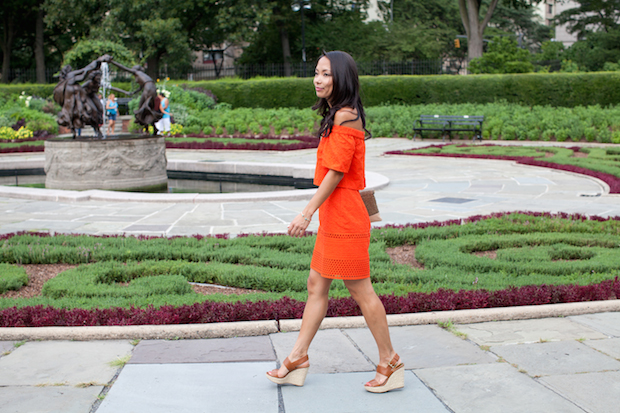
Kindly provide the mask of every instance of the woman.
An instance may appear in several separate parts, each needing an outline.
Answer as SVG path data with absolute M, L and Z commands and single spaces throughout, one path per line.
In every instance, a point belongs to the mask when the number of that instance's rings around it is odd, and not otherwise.
M 365 187 L 364 169 L 365 155 L 365 115 L 359 94 L 359 81 L 355 62 L 347 53 L 336 51 L 324 54 L 317 63 L 314 80 L 318 102 L 314 107 L 323 117 L 319 131 L 321 141 L 318 149 L 314 183 L 319 186 L 317 192 L 299 215 L 294 218 L 288 228 L 288 234 L 295 237 L 303 236 L 315 212 L 320 208 L 320 224 L 314 249 L 308 281 L 308 299 L 304 310 L 300 332 L 293 348 L 281 367 L 267 373 L 268 379 L 278 384 L 303 385 L 309 366 L 307 353 L 310 344 L 327 312 L 329 288 L 333 279 L 342 279 L 352 296 L 359 305 L 378 347 L 380 359 L 375 378 L 365 384 L 365 390 L 376 393 L 381 393 L 404 386 L 404 367 L 392 346 L 384 307 L 371 285 L 369 263 L 370 221 L 359 191 Z
M 106 135 L 110 135 L 114 132 L 115 128 L 115 122 L 117 117 L 118 105 L 115 99 L 115 94 L 110 94 L 107 101 L 106 105 L 106 109 L 107 115 L 109 121 L 108 126 L 106 131 Z

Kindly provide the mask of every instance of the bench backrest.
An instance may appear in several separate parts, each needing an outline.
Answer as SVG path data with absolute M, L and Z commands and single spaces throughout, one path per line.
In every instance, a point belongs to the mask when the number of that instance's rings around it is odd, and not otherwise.
M 439 122 L 448 121 L 467 121 L 480 122 L 484 121 L 484 116 L 470 116 L 466 115 L 462 116 L 442 115 L 420 115 L 420 120 L 424 122 L 435 121 Z

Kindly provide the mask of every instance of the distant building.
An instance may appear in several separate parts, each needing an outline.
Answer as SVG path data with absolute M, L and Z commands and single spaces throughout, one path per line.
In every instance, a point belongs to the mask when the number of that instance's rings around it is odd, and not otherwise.
M 368 2 L 367 17 L 366 22 L 377 21 L 383 21 L 383 15 L 380 9 L 379 10 L 378 1 L 376 0 L 371 0 Z
M 567 1 L 545 0 L 537 5 L 536 8 L 538 13 L 542 18 L 545 25 L 553 25 L 553 19 L 562 12 L 568 9 L 579 7 L 578 3 L 574 1 Z M 577 41 L 577 35 L 568 33 L 566 24 L 555 26 L 555 33 L 554 40 L 563 43 L 565 47 L 568 47 Z

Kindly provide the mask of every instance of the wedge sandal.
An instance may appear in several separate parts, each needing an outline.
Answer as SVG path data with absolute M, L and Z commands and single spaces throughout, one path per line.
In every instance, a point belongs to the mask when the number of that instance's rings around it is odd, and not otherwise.
M 382 384 L 372 385 L 365 385 L 364 387 L 367 391 L 375 393 L 384 393 L 396 389 L 404 387 L 404 364 L 400 362 L 400 357 L 396 354 L 387 367 L 378 365 L 376 371 L 381 374 L 388 377 Z M 371 380 L 374 381 L 376 384 L 376 380 Z
M 289 384 L 297 386 L 303 386 L 306 377 L 309 369 L 309 367 L 297 367 L 309 360 L 307 355 L 303 357 L 292 363 L 289 361 L 288 357 L 284 360 L 283 365 L 289 370 L 287 374 L 283 377 L 277 377 L 277 369 L 266 373 L 267 378 L 271 381 L 277 384 Z M 271 375 L 270 373 L 274 373 L 276 375 Z

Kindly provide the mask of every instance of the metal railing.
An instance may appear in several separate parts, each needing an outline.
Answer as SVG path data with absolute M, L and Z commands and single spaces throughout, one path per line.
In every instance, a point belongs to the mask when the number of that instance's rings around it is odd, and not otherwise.
M 36 69 L 32 68 L 25 69 L 21 68 L 10 68 L 9 71 L 9 83 L 37 83 Z M 59 80 L 53 76 L 59 72 L 59 68 L 45 68 L 45 75 L 46 83 L 55 83 Z M 0 73 L 0 82 L 4 83 L 2 77 Z
M 465 59 L 439 59 L 435 60 L 415 60 L 396 62 L 384 61 L 362 62 L 357 63 L 359 74 L 363 76 L 390 75 L 424 75 L 447 74 L 466 74 L 467 63 Z M 159 78 L 163 79 L 167 77 L 179 80 L 209 80 L 224 77 L 238 77 L 247 79 L 259 76 L 266 77 L 285 77 L 286 69 L 284 63 L 266 63 L 262 64 L 239 64 L 232 66 L 222 67 L 218 73 L 212 65 L 198 65 L 183 71 L 170 69 L 166 70 L 162 68 Z M 36 83 L 36 69 L 11 69 L 9 77 L 11 83 Z M 314 66 L 312 62 L 307 63 L 305 73 L 303 62 L 291 62 L 288 71 L 292 77 L 312 77 L 314 73 Z M 118 71 L 110 73 L 112 82 L 129 82 L 133 80 L 133 76 L 128 73 Z M 46 83 L 57 83 L 59 68 L 46 68 Z

